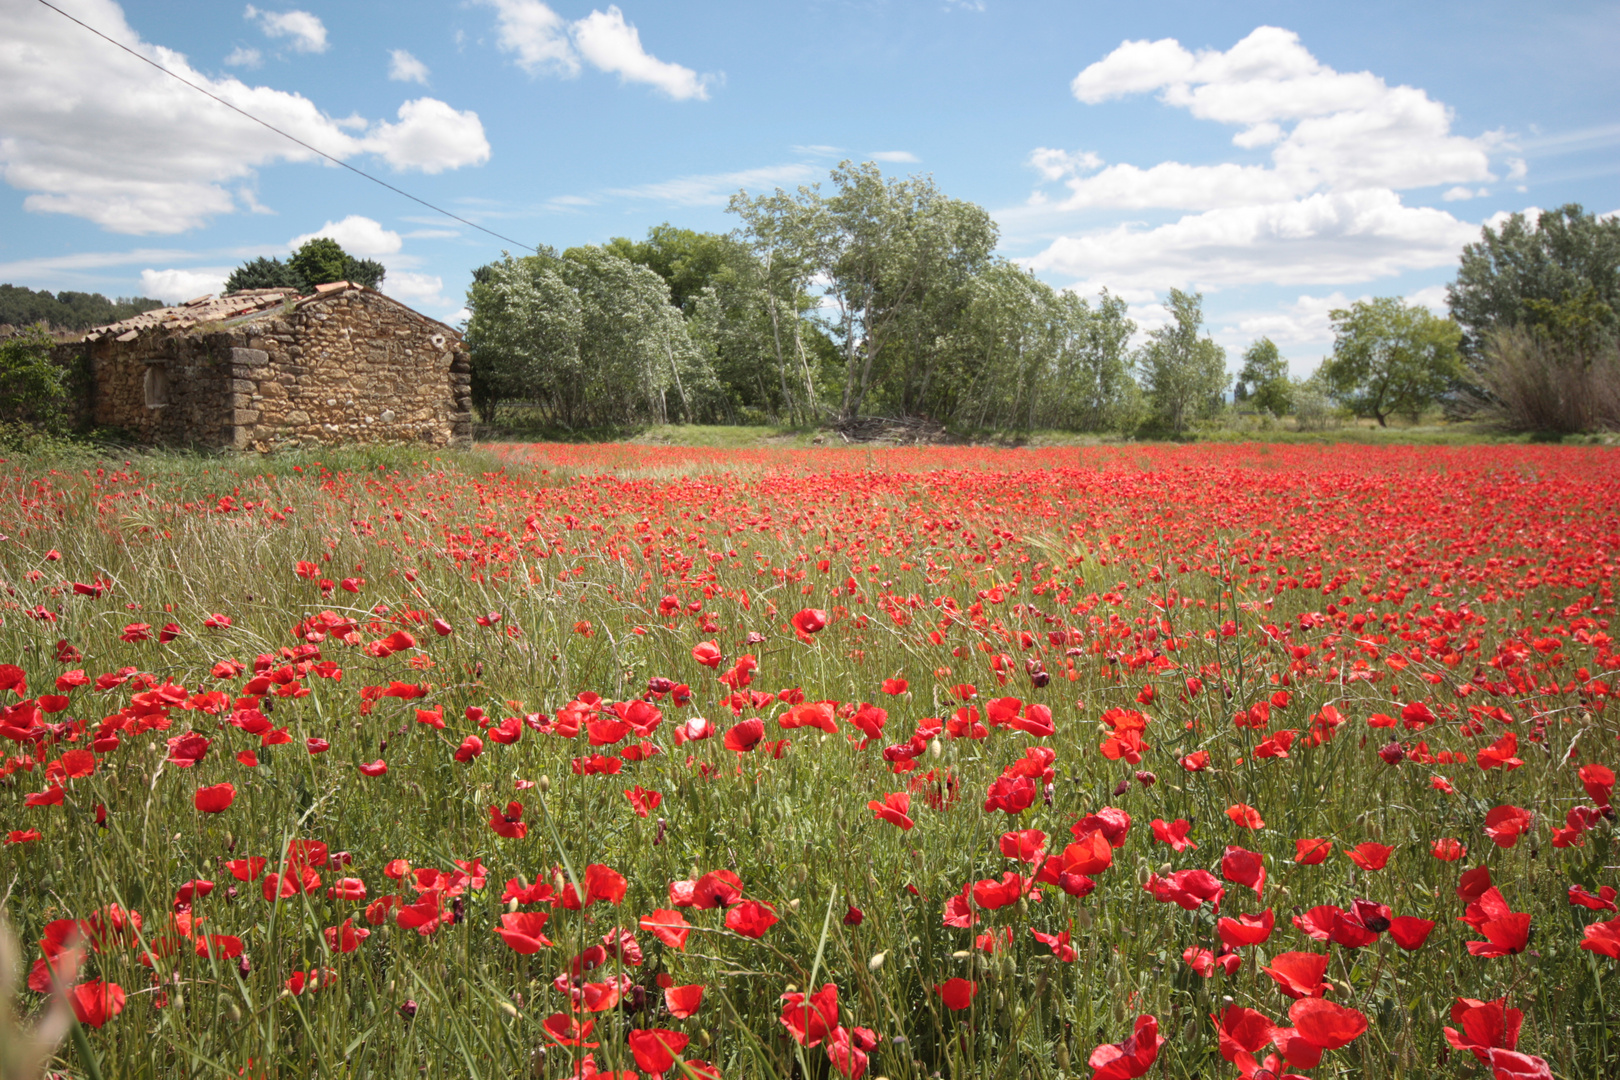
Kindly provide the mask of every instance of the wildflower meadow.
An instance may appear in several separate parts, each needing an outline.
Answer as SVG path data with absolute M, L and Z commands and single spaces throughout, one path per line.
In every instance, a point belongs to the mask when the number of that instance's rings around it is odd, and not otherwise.
M 103 1077 L 965 1078 L 1611 1078 L 1620 1074 L 1620 882 L 1611 799 L 1620 757 L 1614 586 L 1620 546 L 1620 462 L 1604 448 L 1203 445 L 1000 450 L 970 448 L 754 450 L 532 445 L 434 457 L 422 451 L 277 461 L 168 457 L 0 466 L 0 897 L 17 951 L 4 970 L 0 1067 L 28 1076 L 29 1030 L 71 1010 L 70 1031 L 38 1044 L 46 1073 Z

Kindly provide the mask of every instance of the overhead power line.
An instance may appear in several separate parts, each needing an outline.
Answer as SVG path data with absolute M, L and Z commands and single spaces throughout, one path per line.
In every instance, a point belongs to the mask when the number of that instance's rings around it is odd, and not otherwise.
M 433 204 L 315 147 L 291 134 L 244 110 L 105 34 L 46 0 L 38 0 L 41 4 L 114 46 L 229 109 L 323 158 L 368 180 L 455 221 L 526 250 L 536 250 L 535 246 L 496 232 Z

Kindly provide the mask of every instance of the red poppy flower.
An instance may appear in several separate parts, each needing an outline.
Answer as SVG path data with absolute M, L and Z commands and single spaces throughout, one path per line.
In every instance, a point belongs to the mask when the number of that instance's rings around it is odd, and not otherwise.
M 1611 804 L 1612 792 L 1616 782 L 1616 776 L 1613 770 L 1601 764 L 1589 764 L 1581 767 L 1577 774 L 1588 796 L 1600 807 L 1606 807 Z
M 1070 827 L 1071 834 L 1078 840 L 1084 837 L 1087 833 L 1099 832 L 1106 838 L 1111 847 L 1117 849 L 1124 846 L 1132 820 L 1128 813 L 1116 807 L 1104 807 L 1099 810 L 1080 819 Z M 1048 765 L 1053 758 L 1048 757 L 1047 761 Z
M 1333 849 L 1330 840 L 1317 838 L 1295 840 L 1296 852 L 1295 863 L 1301 865 L 1318 865 L 1324 862 Z
M 812 1047 L 818 1045 L 838 1024 L 838 992 L 835 984 L 827 983 L 807 996 L 799 992 L 784 993 L 780 998 L 785 1003 L 779 1019 L 788 1032 L 801 1046 Z
M 1377 871 L 1384 868 L 1394 848 L 1369 841 L 1358 844 L 1355 848 L 1344 849 L 1344 854 L 1360 869 L 1367 872 Z
M 339 926 L 326 928 L 323 932 L 329 951 L 347 953 L 356 951 L 362 941 L 370 935 L 370 931 L 364 928 L 354 928 L 352 919 L 347 919 Z
M 367 896 L 367 889 L 362 879 L 345 877 L 338 879 L 332 888 L 328 890 L 328 899 L 356 902 L 365 900 Z
M 1202 771 L 1210 765 L 1210 754 L 1206 751 L 1198 751 L 1178 759 L 1182 768 L 1189 772 L 1197 772 Z
M 1483 865 L 1464 872 L 1460 877 L 1456 895 L 1466 901 L 1475 901 L 1493 886 L 1489 867 Z
M 1542 1058 L 1505 1049 L 1493 1048 L 1485 1051 L 1485 1062 L 1492 1070 L 1494 1080 L 1554 1080 L 1549 1063 Z
M 729 729 L 724 738 L 724 744 L 726 749 L 741 753 L 750 751 L 763 740 L 765 732 L 765 725 L 762 719 L 755 717 L 740 721 Z
M 1467 848 L 1454 838 L 1442 838 L 1434 841 L 1431 846 L 1431 852 L 1436 859 L 1447 862 L 1456 861 L 1466 856 Z
M 358 767 L 359 771 L 364 775 L 370 777 L 376 777 L 384 775 L 388 770 L 386 763 L 382 759 L 378 759 L 370 764 L 363 764 Z
M 1225 850 L 1222 861 L 1222 876 L 1225 880 L 1250 887 L 1255 891 L 1257 898 L 1262 897 L 1266 878 L 1266 872 L 1262 856 L 1258 853 L 1250 851 L 1234 846 L 1228 846 Z
M 187 733 L 171 738 L 167 742 L 169 752 L 167 763 L 182 768 L 188 768 L 194 765 L 205 756 L 211 744 L 210 740 L 203 736 L 194 732 Z
M 953 977 L 937 985 L 933 988 L 950 1011 L 961 1011 L 969 1008 L 978 990 L 976 982 L 957 977 Z
M 79 1023 L 99 1028 L 122 1011 L 126 1000 L 125 992 L 117 984 L 94 980 L 73 987 L 67 994 L 68 1001 Z
M 519 802 L 513 801 L 507 804 L 504 812 L 496 805 L 489 806 L 489 828 L 499 836 L 510 839 L 523 839 L 527 833 L 527 825 L 523 821 L 524 806 Z
M 1532 824 L 1533 816 L 1530 812 L 1517 806 L 1503 805 L 1494 808 L 1488 812 L 1485 821 L 1484 831 L 1500 848 L 1512 848 Z
M 798 611 L 790 620 L 791 624 L 798 633 L 805 636 L 814 634 L 825 628 L 828 623 L 828 616 L 825 610 L 808 608 Z
M 772 905 L 762 901 L 746 900 L 728 910 L 725 920 L 725 926 L 744 937 L 759 938 L 773 925 L 779 920 Z
M 671 1070 L 689 1042 L 689 1037 L 683 1033 L 666 1029 L 633 1029 L 628 1033 L 627 1040 L 633 1056 L 638 1066 L 646 1072 L 660 1074 Z
M 1241 1055 L 1252 1055 L 1271 1043 L 1278 1028 L 1270 1019 L 1260 1012 L 1229 1003 L 1218 1017 L 1210 1016 L 1215 1024 L 1220 1055 L 1229 1062 L 1234 1062 Z
M 1274 912 L 1269 908 L 1258 915 L 1241 915 L 1237 918 L 1223 917 L 1217 921 L 1217 930 L 1222 942 L 1230 948 L 1264 943 L 1270 936 L 1274 926 Z
M 1002 775 L 989 786 L 983 808 L 986 813 L 999 810 L 1010 815 L 1016 815 L 1029 808 L 1033 803 L 1037 794 L 1036 783 L 1030 777 Z
M 638 920 L 640 928 L 651 933 L 667 946 L 683 950 L 690 931 L 690 925 L 679 912 L 666 909 L 658 909 Z
M 8 845 L 28 843 L 37 841 L 42 837 L 38 829 L 29 829 L 27 830 L 13 830 L 6 835 L 4 842 Z
M 1131 1036 L 1118 1044 L 1107 1044 L 1097 1047 L 1089 1057 L 1088 1063 L 1094 1070 L 1092 1080 L 1132 1080 L 1145 1075 L 1156 1061 L 1158 1052 L 1165 1040 L 1158 1033 L 1158 1021 L 1149 1014 L 1137 1017 Z
M 1169 823 L 1157 818 L 1150 821 L 1150 828 L 1155 839 L 1170 846 L 1176 852 L 1197 848 L 1197 844 L 1187 838 L 1191 823 L 1185 819 L 1179 819 Z
M 574 1046 L 594 1048 L 601 1044 L 587 1041 L 595 1025 L 595 1020 L 587 1020 L 582 1023 L 577 1017 L 562 1013 L 553 1013 L 542 1022 L 542 1030 L 557 1046 Z
M 1569 903 L 1574 906 L 1580 906 L 1590 910 L 1605 911 L 1615 911 L 1620 910 L 1616 903 L 1617 891 L 1613 886 L 1601 886 L 1598 894 L 1594 895 L 1578 884 L 1570 887 L 1567 894 Z
M 667 987 L 664 991 L 665 1005 L 670 1014 L 678 1019 L 686 1019 L 696 1014 L 700 1009 L 705 987 L 700 984 Z
M 1516 755 L 1518 747 L 1518 738 L 1516 733 L 1510 731 L 1505 733 L 1492 744 L 1478 751 L 1476 758 L 1478 766 L 1483 770 L 1500 767 L 1506 771 L 1510 771 L 1519 767 L 1524 763 Z
M 1480 895 L 1478 900 L 1468 906 L 1462 919 L 1485 937 L 1484 941 L 1469 941 L 1466 946 L 1472 955 L 1484 957 L 1500 957 L 1521 953 L 1527 947 L 1531 918 L 1529 913 L 1511 911 L 1499 890 L 1492 886 Z
M 484 752 L 484 744 L 482 739 L 475 735 L 467 735 L 454 753 L 454 758 L 458 763 L 469 764 Z
M 1446 1026 L 1443 1033 L 1452 1047 L 1459 1050 L 1469 1050 L 1482 1062 L 1487 1060 L 1486 1050 L 1493 1048 L 1512 1050 L 1516 1048 L 1523 1020 L 1523 1011 L 1508 1008 L 1506 996 L 1489 1002 L 1458 997 L 1451 1009 L 1449 1019 L 1461 1029 Z
M 691 654 L 696 661 L 704 666 L 717 670 L 722 662 L 723 657 L 716 641 L 707 641 L 699 644 L 691 649 Z
M 200 788 L 195 792 L 194 801 L 197 810 L 204 813 L 220 813 L 229 807 L 235 799 L 235 787 L 227 781 L 216 785 Z
M 1204 902 L 1210 902 L 1217 911 L 1224 895 L 1224 887 L 1214 875 L 1202 869 L 1190 869 L 1175 872 L 1163 878 L 1151 873 L 1143 888 L 1161 902 L 1173 902 L 1186 910 L 1197 910 Z
M 1388 933 L 1400 948 L 1407 951 L 1414 951 L 1422 947 L 1435 925 L 1434 921 L 1408 916 L 1399 916 L 1390 920 Z
M 909 684 L 905 678 L 887 678 L 882 685 L 882 692 L 892 695 L 898 695 L 904 693 L 908 690 Z
M 554 944 L 543 933 L 543 927 L 549 917 L 549 912 L 509 912 L 501 915 L 501 925 L 494 930 L 512 950 L 525 955 L 536 953 L 539 949 Z
M 647 818 L 652 810 L 656 810 L 662 801 L 662 794 L 656 791 L 643 789 L 640 785 L 636 785 L 631 789 L 624 790 L 624 794 L 638 817 Z
M 1036 829 L 1010 831 L 999 838 L 999 850 L 1003 856 L 1032 864 L 1041 861 L 1048 838 L 1046 833 Z
M 695 907 L 701 910 L 738 903 L 742 897 L 741 880 L 730 870 L 717 870 L 705 874 L 693 881 L 670 882 L 668 889 L 672 904 L 676 907 Z
M 1323 979 L 1330 957 L 1326 954 L 1306 952 L 1284 952 L 1273 957 L 1271 966 L 1260 968 L 1275 981 L 1280 991 L 1290 998 L 1321 997 L 1332 988 Z
M 875 820 L 887 822 L 898 827 L 904 831 L 910 830 L 915 824 L 909 816 L 910 793 L 884 793 L 883 802 L 869 801 L 868 806 L 874 813 Z
M 1242 803 L 1232 805 L 1226 810 L 1226 814 L 1233 822 L 1241 827 L 1257 830 L 1265 827 L 1265 823 L 1257 810 L 1251 806 Z
M 1056 935 L 1047 934 L 1030 927 L 1031 934 L 1037 940 L 1047 945 L 1051 950 L 1052 955 L 1062 962 L 1072 962 L 1077 958 L 1077 953 L 1070 943 L 1071 936 L 1069 931 L 1064 931 Z
M 1612 959 L 1620 960 L 1620 917 L 1606 921 L 1589 924 L 1583 930 L 1583 940 L 1580 945 L 1580 949 L 1607 956 Z
M 601 864 L 588 864 L 584 877 L 585 894 L 584 905 L 588 906 L 598 901 L 604 901 L 617 906 L 624 898 L 627 888 L 627 883 L 624 877 L 608 866 Z
M 1365 1032 L 1368 1027 L 1367 1017 L 1358 1010 L 1330 1002 L 1320 997 L 1308 997 L 1297 1000 L 1288 1012 L 1300 1037 L 1323 1050 L 1337 1049 L 1349 1044 Z

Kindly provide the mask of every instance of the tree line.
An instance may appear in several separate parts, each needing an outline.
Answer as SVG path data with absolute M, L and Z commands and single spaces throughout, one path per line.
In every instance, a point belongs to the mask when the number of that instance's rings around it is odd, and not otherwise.
M 476 269 L 468 300 L 475 405 L 486 421 L 512 408 L 564 429 L 665 422 L 809 424 L 850 421 L 861 415 L 920 417 L 967 429 L 1056 429 L 1179 434 L 1229 407 L 1286 415 L 1333 408 L 1385 424 L 1394 416 L 1418 417 L 1439 405 L 1454 415 L 1488 414 L 1523 427 L 1523 388 L 1503 373 L 1528 367 L 1567 400 L 1601 401 L 1591 385 L 1614 347 L 1620 224 L 1568 205 L 1530 222 L 1518 214 L 1468 247 L 1448 294 L 1449 317 L 1393 297 L 1366 299 L 1331 313 L 1335 348 L 1309 380 L 1293 380 L 1276 345 L 1263 337 L 1245 352 L 1234 384 L 1225 350 L 1205 332 L 1200 295 L 1172 289 L 1165 303 L 1167 321 L 1139 338 L 1125 302 L 1105 291 L 1092 300 L 1054 289 L 995 252 L 998 229 L 983 207 L 944 195 L 929 177 L 886 178 L 876 165 L 844 162 L 823 185 L 732 198 L 728 207 L 738 224 L 726 235 L 658 225 L 644 238 L 506 258 Z M 1543 415 L 1534 424 L 1572 430 L 1593 420 Z
M 57 293 L 8 284 L 0 284 L 0 324 L 21 327 L 41 325 L 54 330 L 81 330 L 124 320 L 142 312 L 165 306 L 162 301 L 144 297 L 110 299 L 101 294 L 63 290 Z

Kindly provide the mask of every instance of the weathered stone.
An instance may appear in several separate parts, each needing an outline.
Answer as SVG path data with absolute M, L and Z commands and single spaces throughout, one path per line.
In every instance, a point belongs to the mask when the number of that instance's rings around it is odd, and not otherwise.
M 231 360 L 234 364 L 252 367 L 258 367 L 269 363 L 269 354 L 265 349 L 236 347 L 231 349 Z

